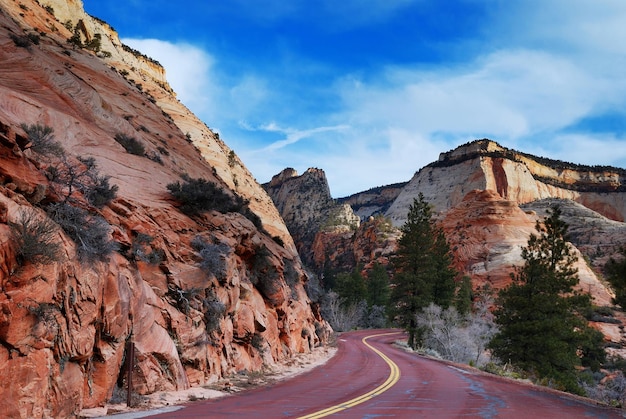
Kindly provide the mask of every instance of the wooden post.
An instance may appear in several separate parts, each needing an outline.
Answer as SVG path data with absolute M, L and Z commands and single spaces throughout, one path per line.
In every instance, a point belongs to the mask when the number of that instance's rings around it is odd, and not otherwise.
M 131 408 L 132 400 L 132 373 L 134 366 L 134 344 L 131 338 L 128 344 L 127 351 L 127 363 L 128 367 L 127 374 L 127 406 Z
M 126 350 L 127 359 L 127 407 L 132 407 L 132 374 L 134 367 L 134 353 L 133 330 L 133 314 L 129 312 L 130 332 L 127 345 L 127 352 Z

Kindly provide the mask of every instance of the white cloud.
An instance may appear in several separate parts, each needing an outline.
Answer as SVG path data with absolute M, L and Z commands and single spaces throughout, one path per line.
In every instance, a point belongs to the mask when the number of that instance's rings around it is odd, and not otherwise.
M 540 131 L 559 129 L 572 123 L 614 97 L 623 97 L 626 92 L 626 85 L 620 80 L 598 80 L 568 60 L 544 53 L 524 50 L 496 52 L 454 72 L 443 73 L 408 69 L 392 69 L 386 76 L 387 83 L 366 84 L 362 82 L 345 84 L 340 88 L 349 116 L 360 124 L 384 126 L 418 132 L 427 137 L 440 133 L 455 135 L 490 135 L 513 139 Z
M 473 139 L 487 137 L 519 150 L 582 164 L 610 164 L 626 167 L 626 140 L 614 134 L 575 133 L 571 128 L 585 118 L 613 110 L 622 111 L 626 103 L 626 79 L 623 75 L 626 64 L 626 2 L 614 0 L 591 2 L 580 0 L 529 1 L 517 3 L 506 0 L 493 0 L 492 15 L 481 22 L 482 36 L 479 49 L 483 54 L 426 68 L 416 65 L 388 66 L 374 74 L 364 70 L 365 77 L 337 74 L 335 89 L 320 91 L 320 86 L 298 85 L 299 80 L 287 79 L 279 82 L 258 70 L 243 75 L 223 74 L 209 53 L 191 45 L 153 40 L 123 40 L 128 44 L 160 61 L 166 67 L 168 79 L 182 101 L 208 123 L 224 132 L 223 139 L 232 146 L 257 178 L 263 183 L 286 167 L 294 167 L 301 173 L 310 166 L 325 169 L 334 196 L 342 196 L 375 186 L 409 180 L 413 173 L 437 158 L 439 154 Z M 330 25 L 338 24 L 343 16 L 347 27 L 390 18 L 413 0 L 399 2 L 375 1 L 369 9 L 361 7 L 358 0 L 337 3 L 325 0 L 311 14 L 328 16 Z M 277 20 L 302 12 L 304 3 L 267 0 L 260 6 L 244 11 L 248 16 Z M 308 93 L 310 87 L 332 104 L 333 113 L 316 112 Z M 300 70 L 327 63 L 304 62 L 305 58 L 292 64 Z M 297 96 L 286 90 L 294 86 L 302 87 Z
M 554 158 L 569 162 L 588 165 L 612 165 L 622 167 L 626 167 L 626 138 L 619 138 L 612 134 L 598 134 L 594 135 L 576 134 L 565 134 L 555 136 L 550 143 L 550 148 L 547 152 Z
M 219 89 L 213 82 L 215 79 L 212 74 L 215 61 L 213 57 L 202 49 L 187 43 L 177 43 L 155 39 L 142 39 L 124 38 L 122 42 L 160 62 L 166 70 L 166 77 L 169 83 L 176 93 L 179 100 L 196 113 L 201 113 L 207 115 L 213 115 L 216 110 L 215 104 Z

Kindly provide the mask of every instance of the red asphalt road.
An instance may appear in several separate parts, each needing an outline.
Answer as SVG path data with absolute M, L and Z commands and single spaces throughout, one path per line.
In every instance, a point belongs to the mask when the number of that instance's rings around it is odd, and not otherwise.
M 365 330 L 340 334 L 338 353 L 325 364 L 309 372 L 269 386 L 207 401 L 190 403 L 180 410 L 150 417 L 162 418 L 297 418 L 352 400 L 380 386 L 390 377 L 390 367 L 381 356 L 363 344 L 362 339 L 371 335 L 386 334 L 369 338 L 367 342 L 383 353 L 399 367 L 401 373 L 398 381 L 385 391 L 362 403 L 333 414 L 328 417 L 345 418 L 455 418 L 459 417 L 478 418 L 623 418 L 622 411 L 599 406 L 580 398 L 453 365 L 449 363 L 431 360 L 407 352 L 393 345 L 394 341 L 401 339 L 405 336 L 396 330 Z

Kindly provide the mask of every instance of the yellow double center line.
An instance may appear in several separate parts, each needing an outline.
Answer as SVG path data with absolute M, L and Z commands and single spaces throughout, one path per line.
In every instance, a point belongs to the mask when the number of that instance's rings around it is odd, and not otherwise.
M 379 386 L 369 392 L 345 402 L 299 418 L 297 419 L 308 419 L 321 418 L 355 406 L 369 400 L 391 388 L 400 378 L 400 371 L 398 366 L 388 357 L 383 353 L 368 343 L 367 340 L 374 337 L 399 333 L 401 332 L 393 332 L 367 336 L 361 341 L 369 348 L 382 358 L 390 367 L 390 373 L 386 381 Z

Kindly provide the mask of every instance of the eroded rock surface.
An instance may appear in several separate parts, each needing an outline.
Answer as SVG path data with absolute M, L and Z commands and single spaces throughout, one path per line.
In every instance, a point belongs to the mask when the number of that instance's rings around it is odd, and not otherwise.
M 304 291 L 307 279 L 289 232 L 268 195 L 220 138 L 178 101 L 166 82 L 164 69 L 156 62 L 123 46 L 110 26 L 84 13 L 80 0 L 53 0 L 46 2 L 0 0 L 0 256 L 0 370 L 4 379 L 0 384 L 0 413 L 12 418 L 77 417 L 82 409 L 100 406 L 123 387 L 127 342 L 135 343 L 134 393 L 142 394 L 203 384 L 242 370 L 256 371 L 324 343 L 330 329 Z M 103 218 L 109 226 L 109 238 L 118 249 L 105 257 L 86 261 L 77 255 L 80 245 L 59 228 L 53 237 L 62 249 L 55 262 L 43 264 L 20 260 L 11 226 L 25 211 L 45 220 L 48 207 L 69 193 L 73 204 Z M 118 187 L 116 198 L 101 209 L 90 206 L 79 191 L 70 192 L 52 183 L 47 169 L 59 164 L 62 158 L 35 152 L 21 124 L 40 124 L 54 129 L 54 137 L 64 149 L 64 160 L 82 168 L 78 157 L 94 159 L 100 174 Z M 210 210 L 193 218 L 182 213 L 166 186 L 183 180 L 182 175 L 211 181 L 229 196 L 238 196 L 249 203 L 240 212 Z M 120 133 L 141 143 L 144 152 L 130 153 L 115 138 Z M 100 47 L 84 47 L 99 36 Z M 67 43 L 76 34 L 80 42 Z

